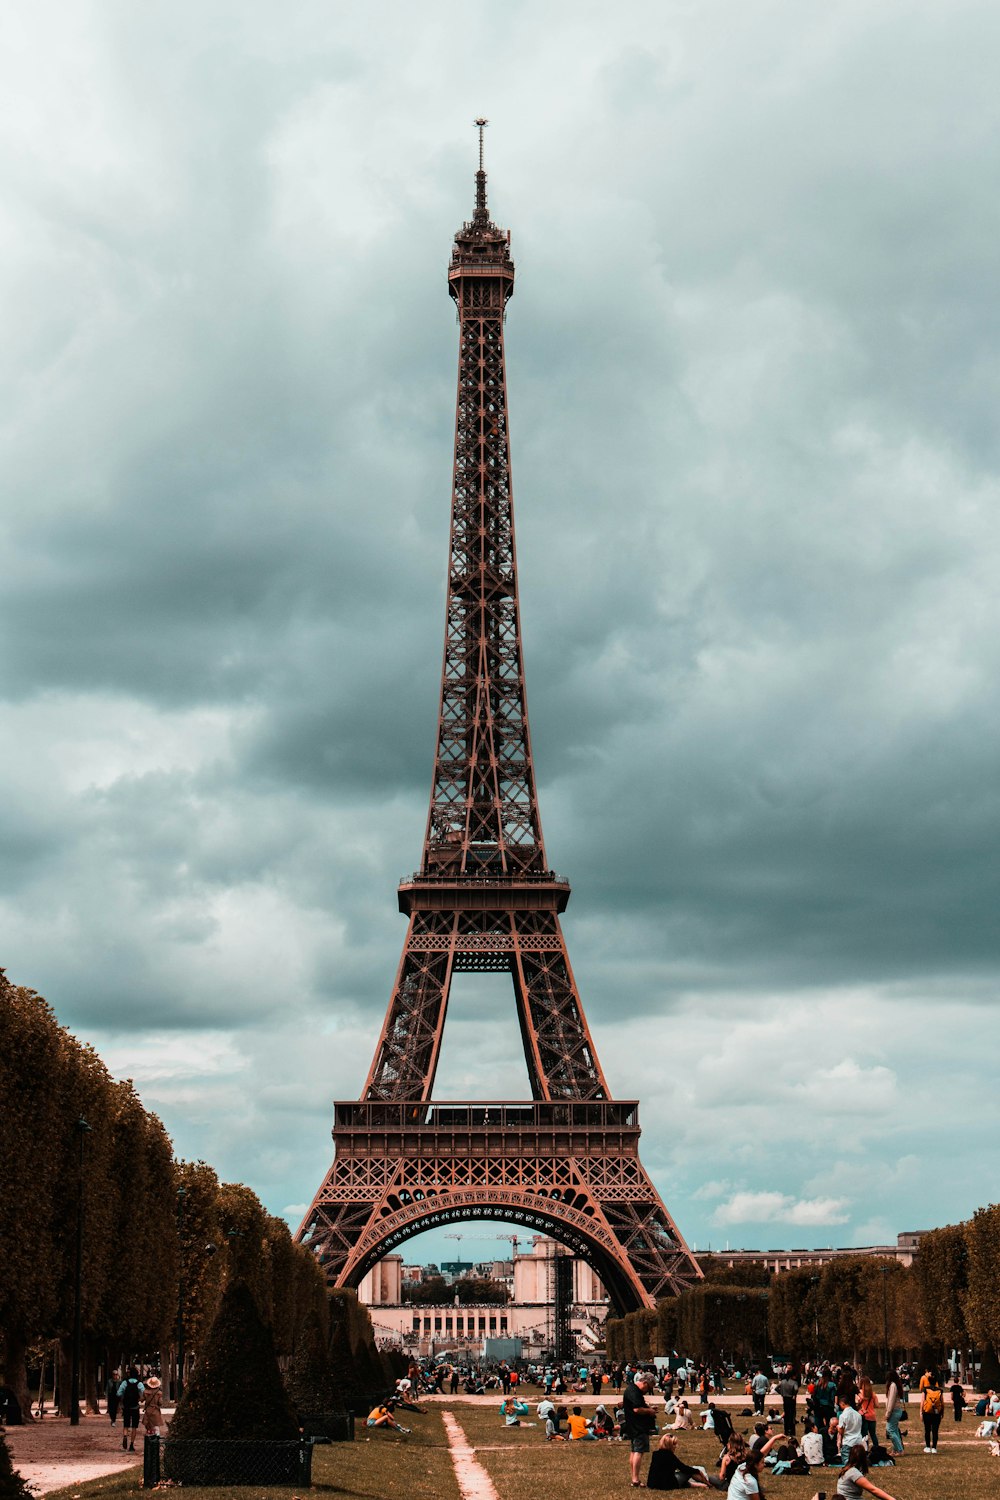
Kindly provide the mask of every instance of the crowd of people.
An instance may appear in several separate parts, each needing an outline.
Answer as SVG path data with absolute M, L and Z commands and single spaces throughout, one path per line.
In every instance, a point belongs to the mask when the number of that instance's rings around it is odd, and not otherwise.
M 622 1439 L 630 1444 L 629 1469 L 632 1486 L 658 1489 L 707 1488 L 726 1492 L 728 1500 L 751 1500 L 763 1494 L 761 1475 L 806 1474 L 821 1468 L 837 1469 L 837 1495 L 844 1500 L 894 1500 L 871 1476 L 872 1469 L 892 1469 L 905 1448 L 900 1426 L 906 1421 L 911 1373 L 906 1367 L 890 1372 L 881 1401 L 870 1379 L 849 1365 L 823 1365 L 805 1370 L 801 1381 L 789 1367 L 774 1385 L 762 1369 L 751 1374 L 743 1388 L 754 1404 L 740 1414 L 757 1418 L 749 1435 L 735 1431 L 729 1411 L 707 1398 L 712 1390 L 703 1390 L 702 1426 L 720 1442 L 717 1471 L 682 1460 L 676 1434 L 693 1426 L 687 1401 L 673 1398 L 670 1373 L 641 1368 L 629 1369 L 617 1421 Z M 937 1372 L 928 1368 L 917 1381 L 925 1454 L 935 1455 L 947 1395 Z M 967 1402 L 963 1385 L 956 1379 L 947 1390 L 955 1423 L 961 1422 Z M 663 1418 L 673 1415 L 674 1422 L 657 1427 L 659 1411 L 650 1400 L 658 1386 L 664 1398 Z M 983 1407 L 987 1421 L 1000 1422 L 1000 1400 L 987 1399 Z M 763 1414 L 770 1397 L 780 1398 L 781 1406 Z M 799 1433 L 800 1392 L 805 1389 L 805 1401 Z M 641 1478 L 645 1454 L 651 1454 L 647 1476 Z M 878 1415 L 884 1416 L 884 1441 L 878 1433 Z

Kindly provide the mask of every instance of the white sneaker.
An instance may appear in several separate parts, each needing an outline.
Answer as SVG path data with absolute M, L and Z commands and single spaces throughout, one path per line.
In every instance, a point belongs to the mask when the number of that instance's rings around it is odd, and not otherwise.
M 929 1453 L 932 1451 L 930 1447 L 929 1446 L 925 1446 L 923 1450 L 925 1454 Z

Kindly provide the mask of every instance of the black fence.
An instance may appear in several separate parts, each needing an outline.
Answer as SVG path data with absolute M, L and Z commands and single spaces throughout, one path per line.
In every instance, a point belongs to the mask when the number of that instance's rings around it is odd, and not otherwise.
M 169 1480 L 184 1486 L 266 1485 L 310 1486 L 313 1443 L 307 1440 L 285 1442 L 256 1440 L 174 1439 L 147 1437 L 144 1444 L 143 1487 L 148 1489 L 162 1480 Z

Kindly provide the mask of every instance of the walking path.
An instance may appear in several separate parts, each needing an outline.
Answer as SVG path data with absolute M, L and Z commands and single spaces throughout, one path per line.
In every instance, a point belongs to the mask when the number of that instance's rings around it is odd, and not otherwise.
M 134 1452 L 123 1451 L 121 1447 L 122 1429 L 120 1424 L 112 1427 L 106 1416 L 85 1415 L 74 1429 L 67 1418 L 49 1417 L 5 1430 L 14 1466 L 37 1493 L 43 1495 L 71 1484 L 80 1483 L 141 1464 L 142 1437 L 138 1438 Z
M 443 1410 L 441 1414 L 447 1437 L 449 1449 L 457 1481 L 463 1500 L 499 1500 L 498 1494 L 486 1470 L 479 1464 L 460 1424 L 449 1411 Z

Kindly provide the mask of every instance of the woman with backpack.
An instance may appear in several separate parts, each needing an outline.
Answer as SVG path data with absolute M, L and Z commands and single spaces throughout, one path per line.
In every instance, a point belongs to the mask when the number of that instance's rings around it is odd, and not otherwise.
M 132 1366 L 118 1388 L 123 1427 L 122 1448 L 134 1451 L 136 1433 L 139 1425 L 140 1403 L 144 1388 L 136 1367 Z
M 938 1434 L 944 1410 L 944 1398 L 937 1375 L 929 1371 L 921 1380 L 921 1412 L 924 1428 L 925 1442 L 924 1453 L 937 1453 Z

